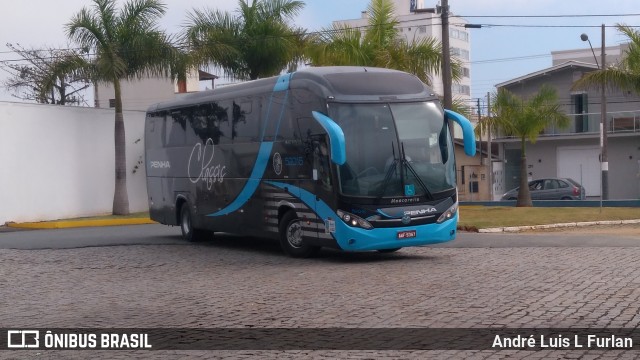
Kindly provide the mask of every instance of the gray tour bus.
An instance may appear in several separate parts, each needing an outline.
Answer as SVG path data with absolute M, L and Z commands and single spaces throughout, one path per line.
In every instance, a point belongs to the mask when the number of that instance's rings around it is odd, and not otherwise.
M 448 241 L 455 238 L 458 213 L 454 149 L 448 123 L 453 120 L 463 128 L 465 153 L 475 155 L 475 140 L 470 121 L 455 112 L 443 110 L 437 97 L 415 76 L 395 70 L 361 67 L 314 67 L 292 73 L 202 92 L 151 106 L 147 113 L 145 129 L 145 150 L 148 197 L 151 218 L 159 223 L 180 226 L 184 237 L 191 241 L 207 238 L 215 231 L 278 239 L 285 253 L 297 257 L 310 256 L 323 247 L 354 251 L 376 250 L 389 253 L 403 247 Z

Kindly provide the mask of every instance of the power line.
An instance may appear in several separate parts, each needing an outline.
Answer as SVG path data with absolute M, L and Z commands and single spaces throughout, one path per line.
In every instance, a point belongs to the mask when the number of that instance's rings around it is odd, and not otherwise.
M 569 18 L 592 17 L 627 17 L 640 16 L 640 14 L 559 14 L 557 15 L 452 15 L 452 17 L 469 18 Z

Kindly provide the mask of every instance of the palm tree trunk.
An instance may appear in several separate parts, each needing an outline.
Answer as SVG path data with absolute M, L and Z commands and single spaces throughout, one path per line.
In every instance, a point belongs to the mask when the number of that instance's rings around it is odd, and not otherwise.
M 524 137 L 521 140 L 521 147 L 522 151 L 520 169 L 520 184 L 516 206 L 517 207 L 533 207 L 532 202 L 528 184 L 527 162 L 526 159 L 526 151 L 525 147 L 526 145 L 526 141 Z
M 113 83 L 115 92 L 115 129 L 114 133 L 115 149 L 115 185 L 113 205 L 113 215 L 125 215 L 129 214 L 129 208 L 126 177 L 126 152 L 125 131 L 123 114 L 120 79 L 114 79 Z

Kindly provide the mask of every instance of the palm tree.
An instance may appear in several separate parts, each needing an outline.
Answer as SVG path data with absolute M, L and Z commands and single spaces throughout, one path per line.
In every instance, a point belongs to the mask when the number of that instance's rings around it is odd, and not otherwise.
M 409 39 L 402 37 L 397 27 L 399 23 L 394 16 L 394 6 L 391 0 L 372 0 L 368 7 L 368 26 L 362 29 L 339 25 L 334 25 L 328 29 L 324 29 L 311 39 L 307 53 L 313 64 L 318 66 L 331 65 L 349 65 L 382 67 L 396 69 L 414 74 L 425 83 L 431 85 L 430 74 L 439 74 L 441 70 L 442 54 L 441 44 L 435 38 Z M 452 67 L 454 80 L 460 79 L 460 64 L 453 62 Z
M 532 206 L 531 196 L 529 190 L 527 178 L 526 142 L 535 143 L 539 134 L 546 128 L 553 126 L 560 128 L 566 128 L 570 123 L 570 119 L 560 108 L 556 91 L 548 85 L 543 85 L 537 93 L 527 100 L 521 98 L 505 89 L 500 89 L 493 97 L 493 117 L 487 118 L 482 126 L 491 128 L 505 136 L 512 136 L 520 139 L 521 145 L 520 184 L 516 206 L 522 207 L 527 206 Z
M 589 88 L 600 89 L 603 83 L 611 87 L 635 92 L 636 94 L 640 94 L 640 31 L 634 29 L 625 25 L 617 24 L 617 29 L 629 39 L 629 46 L 625 54 L 620 63 L 606 68 L 588 73 L 575 83 L 573 89 L 582 89 Z
M 210 63 L 223 70 L 227 77 L 241 80 L 254 79 L 277 75 L 284 69 L 294 67 L 302 57 L 303 31 L 290 25 L 288 21 L 293 19 L 305 5 L 302 1 L 291 0 L 238 0 L 237 16 L 216 10 L 193 10 L 189 15 L 184 37 L 193 52 L 194 58 L 203 65 Z
M 175 52 L 165 34 L 157 28 L 157 22 L 165 12 L 165 5 L 156 0 L 129 0 L 119 11 L 116 7 L 116 0 L 94 0 L 91 8 L 84 8 L 74 15 L 66 27 L 68 37 L 96 55 L 92 67 L 93 81 L 109 83 L 113 85 L 115 92 L 115 184 L 113 207 L 113 214 L 129 214 L 129 207 L 126 180 L 125 135 L 121 89 L 121 81 L 148 76 L 168 75 Z

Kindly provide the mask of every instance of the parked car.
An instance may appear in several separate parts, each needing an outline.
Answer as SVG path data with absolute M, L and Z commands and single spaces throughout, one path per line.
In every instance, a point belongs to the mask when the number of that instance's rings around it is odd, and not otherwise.
M 569 178 L 549 178 L 545 179 L 539 179 L 528 182 L 532 200 L 584 200 L 586 196 L 585 189 L 577 182 Z M 519 187 L 506 192 L 502 197 L 502 200 L 516 200 L 518 196 Z

